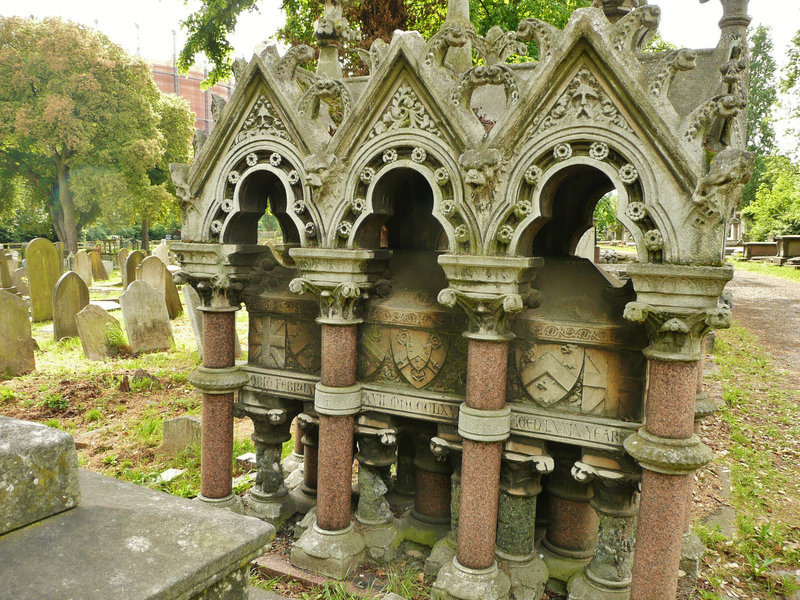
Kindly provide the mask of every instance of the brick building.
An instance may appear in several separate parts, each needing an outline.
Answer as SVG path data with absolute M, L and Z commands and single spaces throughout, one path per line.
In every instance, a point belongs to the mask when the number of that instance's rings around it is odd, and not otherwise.
M 209 133 L 212 125 L 211 102 L 212 92 L 227 100 L 231 96 L 232 86 L 226 83 L 220 83 L 207 90 L 201 89 L 201 84 L 206 76 L 206 72 L 191 71 L 186 75 L 180 75 L 171 63 L 152 63 L 152 69 L 153 77 L 158 87 L 162 92 L 175 94 L 186 99 L 189 103 L 191 108 L 196 114 L 196 128 Z

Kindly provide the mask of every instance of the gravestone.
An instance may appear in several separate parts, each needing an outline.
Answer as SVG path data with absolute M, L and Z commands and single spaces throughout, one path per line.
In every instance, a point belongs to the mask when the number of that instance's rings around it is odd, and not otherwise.
M 12 285 L 16 288 L 18 293 L 26 296 L 30 295 L 28 283 L 27 268 L 21 267 L 15 270 L 12 274 Z
M 72 271 L 73 271 L 80 276 L 87 286 L 91 286 L 93 281 L 92 266 L 91 260 L 88 254 L 85 250 L 79 250 L 72 259 L 71 263 Z
M 0 249 L 0 288 L 7 289 L 14 287 L 13 282 L 10 255 L 4 250 Z
M 65 264 L 65 259 L 64 246 L 63 242 L 55 242 L 54 245 L 58 253 L 59 275 L 68 270 L 68 265 Z
M 105 270 L 108 276 L 110 277 L 114 269 L 114 262 L 109 260 L 103 260 L 102 263 Z
M 187 313 L 189 317 L 200 360 L 202 362 L 204 353 L 203 348 L 202 317 L 202 313 L 199 309 L 202 305 L 198 292 L 190 285 L 187 284 L 183 286 L 183 292 Z M 242 353 L 241 345 L 237 335 L 234 340 L 236 357 L 240 357 Z
M 162 240 L 156 247 L 152 252 L 152 255 L 158 257 L 165 265 L 169 265 L 169 252 L 168 248 L 166 244 L 166 240 Z
M 156 256 L 151 256 L 145 258 L 137 269 L 137 278 L 147 282 L 155 289 L 164 295 L 165 300 L 170 318 L 173 319 L 182 314 L 183 310 L 177 290 L 171 274 L 164 263 Z
M 92 276 L 94 280 L 109 280 L 108 272 L 107 272 L 103 261 L 102 254 L 99 250 L 92 250 L 89 254 Z
M 81 310 L 89 304 L 89 291 L 84 281 L 77 273 L 70 271 L 61 276 L 54 289 L 53 300 L 54 313 L 53 317 L 54 331 L 54 340 L 58 341 L 64 338 L 74 337 L 78 335 L 78 331 L 75 317 Z
M 119 322 L 104 309 L 93 304 L 89 304 L 78 313 L 75 318 L 77 329 L 84 353 L 88 359 L 98 361 L 116 356 L 117 352 L 113 346 L 109 344 L 110 329 L 118 330 L 121 337 L 121 328 Z
M 32 318 L 33 322 L 52 320 L 53 315 L 52 297 L 54 288 L 61 273 L 61 268 L 59 264 L 59 254 L 52 242 L 43 238 L 38 238 L 33 240 L 28 244 L 25 252 L 30 292 Z
M 5 291 L 0 291 L 0 374 L 7 374 L 16 376 L 28 373 L 35 369 L 34 346 L 28 314 L 28 305 L 23 299 L 16 295 Z
M 173 337 L 164 296 L 144 281 L 133 281 L 120 297 L 123 319 L 131 350 L 135 353 L 168 350 L 172 347 Z
M 118 254 L 116 261 L 118 270 L 119 269 L 122 276 L 124 279 L 125 268 L 127 256 L 128 256 L 130 252 L 128 248 L 122 248 Z
M 157 455 L 175 455 L 185 450 L 193 444 L 201 442 L 201 422 L 199 418 L 188 415 L 184 415 L 171 419 L 165 420 L 163 426 L 163 440 L 162 445 L 155 450 Z
M 123 289 L 126 289 L 132 282 L 136 280 L 137 273 L 136 272 L 139 265 L 145 258 L 143 252 L 136 250 L 129 253 L 125 261 L 125 265 L 123 271 Z

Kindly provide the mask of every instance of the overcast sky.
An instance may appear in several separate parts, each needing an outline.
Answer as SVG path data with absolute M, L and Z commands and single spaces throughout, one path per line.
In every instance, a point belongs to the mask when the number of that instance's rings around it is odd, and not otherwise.
M 142 56 L 151 60 L 170 61 L 173 55 L 173 31 L 177 32 L 177 49 L 181 48 L 185 37 L 179 24 L 200 4 L 195 0 L 190 0 L 187 6 L 182 0 L 137 0 L 131 1 L 107 0 L 0 0 L 0 16 L 59 16 L 91 26 L 97 26 L 114 41 L 133 53 L 139 50 Z M 678 46 L 699 48 L 715 46 L 719 36 L 717 25 L 722 13 L 721 3 L 717 0 L 702 4 L 697 0 L 663 0 L 652 2 L 662 7 L 661 35 L 664 39 Z M 775 54 L 779 64 L 784 62 L 787 47 L 794 34 L 800 30 L 800 2 L 796 0 L 751 0 L 749 11 L 755 23 L 771 27 L 775 48 Z M 283 23 L 283 16 L 280 10 L 281 0 L 259 0 L 259 12 L 242 16 L 231 40 L 238 56 L 249 58 L 256 44 L 272 36 Z

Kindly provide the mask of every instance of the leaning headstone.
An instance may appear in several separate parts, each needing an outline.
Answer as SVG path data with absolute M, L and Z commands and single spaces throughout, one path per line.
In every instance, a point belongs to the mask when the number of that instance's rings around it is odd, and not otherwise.
M 190 319 L 199 357 L 201 362 L 203 358 L 202 312 L 199 309 L 202 305 L 200 297 L 196 290 L 188 284 L 183 286 L 183 293 L 187 312 Z M 237 335 L 234 340 L 235 344 L 235 356 L 239 358 L 242 354 L 241 346 Z
M 78 335 L 78 331 L 75 317 L 81 310 L 89 304 L 89 291 L 83 279 L 74 272 L 70 271 L 61 276 L 54 289 L 53 300 L 54 313 L 53 317 L 54 333 L 54 340 L 58 341 L 64 338 L 74 337 Z
M 123 289 L 126 289 L 132 282 L 136 280 L 136 272 L 139 265 L 144 259 L 144 255 L 140 250 L 136 250 L 129 253 L 127 257 L 126 256 L 125 266 L 123 270 Z
M 2 476 L 2 501 L 0 505 L 0 536 L 8 532 L 77 506 L 80 498 L 80 485 L 78 479 L 78 458 L 73 439 L 68 433 L 40 424 L 0 416 L 0 472 Z
M 172 347 L 173 337 L 166 305 L 162 294 L 155 290 L 146 281 L 133 281 L 123 293 L 120 298 L 123 318 L 131 350 L 135 353 L 168 350 Z
M 15 270 L 12 274 L 12 283 L 19 293 L 26 296 L 30 295 L 28 283 L 27 268 L 21 267 Z
M 167 269 L 165 264 L 156 256 L 149 256 L 144 259 L 137 269 L 137 278 L 147 282 L 164 296 L 170 319 L 173 319 L 182 314 L 183 310 L 177 290 L 171 274 Z
M 87 286 L 91 286 L 93 281 L 92 272 L 92 265 L 90 257 L 85 250 L 79 250 L 72 259 L 71 267 L 74 272 L 78 274 Z
M 165 265 L 169 265 L 169 252 L 168 248 L 166 244 L 166 240 L 162 240 L 160 244 L 159 243 L 153 251 L 151 255 L 158 257 Z
M 114 262 L 112 261 L 107 260 L 103 260 L 102 263 L 105 270 L 108 276 L 110 277 L 114 269 Z
M 120 271 L 124 278 L 124 275 L 127 256 L 129 255 L 129 248 L 122 248 L 117 256 L 117 267 Z
M 104 309 L 93 304 L 89 304 L 78 313 L 75 318 L 78 332 L 85 355 L 90 360 L 103 360 L 116 356 L 118 352 L 115 339 L 123 337 L 119 322 Z
M 38 238 L 31 241 L 27 246 L 25 254 L 29 281 L 31 303 L 32 321 L 37 322 L 51 320 L 53 315 L 52 297 L 54 288 L 60 276 L 59 256 L 56 247 L 48 239 Z
M 35 369 L 34 346 L 28 314 L 28 305 L 23 299 L 16 295 L 5 291 L 0 291 L 0 374 L 16 376 L 28 373 Z
M 201 422 L 199 418 L 192 416 L 185 415 L 164 421 L 163 428 L 163 440 L 162 445 L 155 450 L 156 455 L 174 455 L 178 454 L 194 444 L 200 442 L 201 436 Z
M 92 276 L 94 280 L 107 280 L 110 279 L 103 263 L 103 260 L 101 252 L 97 250 L 92 250 L 89 254 Z

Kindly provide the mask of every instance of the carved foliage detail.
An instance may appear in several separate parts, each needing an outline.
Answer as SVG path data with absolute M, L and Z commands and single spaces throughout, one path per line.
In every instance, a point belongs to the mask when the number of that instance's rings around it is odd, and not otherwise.
M 265 96 L 262 95 L 258 98 L 243 124 L 234 141 L 234 146 L 255 137 L 266 136 L 276 137 L 287 140 L 291 139 L 285 125 L 281 119 L 277 117 L 277 112 Z
M 428 111 L 410 85 L 403 83 L 394 94 L 389 105 L 379 121 L 374 127 L 369 136 L 371 138 L 386 132 L 406 128 L 418 129 L 441 137 L 441 133 Z
M 494 339 L 508 337 L 510 329 L 510 316 L 520 312 L 523 308 L 523 301 L 519 294 L 494 295 L 478 294 L 469 294 L 453 288 L 446 288 L 439 293 L 438 300 L 440 304 L 451 308 L 458 305 L 465 313 L 469 322 L 470 334 L 478 338 Z

